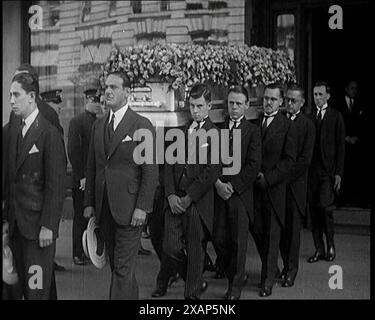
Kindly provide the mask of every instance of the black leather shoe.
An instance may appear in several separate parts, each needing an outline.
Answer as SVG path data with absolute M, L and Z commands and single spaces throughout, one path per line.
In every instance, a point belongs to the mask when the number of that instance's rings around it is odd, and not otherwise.
M 148 231 L 142 231 L 142 233 L 141 237 L 145 239 L 149 239 L 150 237 L 150 235 Z
M 142 247 L 140 247 L 138 251 L 138 255 L 151 255 L 151 251 L 146 249 Z
M 228 289 L 224 295 L 224 299 L 227 300 L 228 300 L 228 299 L 231 295 L 231 290 Z
M 242 285 L 244 288 L 247 284 L 249 279 L 249 274 L 246 273 L 243 280 Z
M 213 272 L 217 271 L 217 269 L 213 263 L 211 262 L 213 261 L 208 261 L 206 264 L 205 262 L 204 271 Z
M 284 282 L 287 276 L 287 271 L 285 268 L 281 271 L 283 272 L 280 272 L 278 271 L 275 276 L 275 280 L 278 281 Z
M 170 277 L 168 283 L 168 287 L 170 288 L 174 283 L 179 282 L 177 281 L 181 278 L 179 274 L 180 273 L 176 273 L 176 274 Z
M 287 287 L 285 288 L 292 287 L 294 284 L 294 280 L 293 278 L 288 276 L 285 280 L 282 285 L 282 287 Z
M 76 265 L 83 265 L 87 262 L 86 261 L 83 256 L 81 257 L 80 257 L 77 256 L 73 258 L 73 263 Z
M 157 298 L 162 297 L 166 294 L 167 290 L 167 288 L 166 287 L 162 287 L 160 286 L 156 288 L 152 293 L 152 297 L 153 297 Z
M 200 295 L 204 293 L 207 290 L 208 286 L 208 285 L 207 281 L 203 281 L 200 292 L 199 296 L 194 295 L 187 297 L 184 298 L 187 300 L 200 300 Z
M 201 289 L 201 294 L 202 294 L 207 290 L 208 286 L 208 285 L 207 281 L 203 281 Z
M 227 291 L 225 292 L 224 297 L 225 300 L 229 300 L 228 299 L 232 294 L 232 290 L 233 284 L 234 283 L 230 282 L 229 281 Z
M 57 264 L 58 263 L 54 262 L 53 267 L 54 267 L 54 271 L 61 272 L 66 271 L 65 267 L 62 266 Z
M 309 263 L 314 263 L 319 261 L 320 260 L 325 260 L 325 258 L 326 258 L 324 254 L 318 251 L 316 251 L 313 256 L 309 257 L 307 261 Z
M 329 246 L 331 247 L 328 247 L 326 260 L 331 262 L 332 261 L 335 259 L 336 255 L 335 251 L 335 247 L 333 246 Z
M 259 296 L 262 297 L 266 297 L 271 295 L 272 293 L 272 287 L 268 287 L 266 286 L 262 288 L 261 288 L 259 292 Z
M 216 272 L 213 278 L 217 279 L 221 279 L 225 278 L 225 274 L 224 272 L 220 270 L 216 270 Z
M 240 297 L 234 296 L 235 295 L 230 295 L 225 299 L 228 300 L 239 300 Z

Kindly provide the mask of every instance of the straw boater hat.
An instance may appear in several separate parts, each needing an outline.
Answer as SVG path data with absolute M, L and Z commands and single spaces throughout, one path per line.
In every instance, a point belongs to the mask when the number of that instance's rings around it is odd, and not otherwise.
M 104 238 L 100 230 L 95 221 L 95 217 L 93 217 L 89 220 L 86 232 L 86 238 L 87 246 L 87 250 L 89 257 L 94 265 L 101 270 L 105 266 L 106 262 L 106 250 L 105 245 Z
M 87 258 L 91 258 L 89 256 L 87 245 L 87 230 L 85 230 L 82 237 L 82 244 L 84 253 Z
M 18 281 L 18 276 L 16 271 L 15 266 L 13 255 L 11 250 L 8 244 L 9 243 L 8 232 L 4 230 L 4 225 L 3 228 L 3 258 L 2 262 L 3 266 L 3 275 L 2 277 L 3 281 L 9 285 L 13 285 L 17 283 Z

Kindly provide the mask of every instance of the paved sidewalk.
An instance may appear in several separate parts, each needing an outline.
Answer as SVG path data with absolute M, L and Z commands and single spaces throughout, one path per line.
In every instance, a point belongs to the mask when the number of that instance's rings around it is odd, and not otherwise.
M 370 299 L 370 237 L 366 235 L 344 234 L 336 234 L 336 242 L 337 258 L 333 263 L 325 262 L 319 262 L 315 264 L 310 264 L 305 261 L 313 252 L 312 234 L 306 230 L 302 233 L 301 248 L 300 269 L 294 287 L 290 288 L 274 287 L 272 296 L 265 298 L 259 298 L 257 285 L 259 281 L 261 264 L 250 236 L 247 255 L 247 269 L 249 273 L 249 280 L 242 294 L 241 299 Z M 73 265 L 71 256 L 72 248 L 71 232 L 72 228 L 72 220 L 63 220 L 60 225 L 60 237 L 57 242 L 56 261 L 68 270 L 56 274 L 58 293 L 58 298 L 62 300 L 108 300 L 110 278 L 110 270 L 108 265 L 102 270 L 98 270 L 91 264 L 83 266 Z M 152 247 L 150 240 L 142 239 L 143 246 L 154 253 L 150 256 L 138 256 L 137 266 L 137 278 L 140 290 L 140 299 L 151 299 L 151 293 L 154 289 L 156 276 L 159 269 L 159 261 Z M 221 299 L 226 289 L 226 279 L 219 280 L 213 279 L 213 273 L 206 272 L 205 277 L 208 281 L 209 287 L 201 299 Z M 331 290 L 328 285 L 329 277 L 329 268 L 332 264 L 342 266 L 343 274 L 343 289 Z M 183 299 L 183 281 L 179 280 L 162 299 Z M 207 248 L 212 258 L 216 257 L 211 245 Z M 278 264 L 281 266 L 281 259 Z

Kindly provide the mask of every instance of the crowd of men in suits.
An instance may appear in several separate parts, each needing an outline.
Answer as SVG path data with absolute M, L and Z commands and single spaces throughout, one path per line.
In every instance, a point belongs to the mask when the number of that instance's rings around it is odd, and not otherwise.
M 275 281 L 281 281 L 284 287 L 293 287 L 299 264 L 300 233 L 308 211 L 311 216 L 315 252 L 307 261 L 313 263 L 323 259 L 331 262 L 335 259 L 333 212 L 336 197 L 341 187 L 344 170 L 346 132 L 342 115 L 329 104 L 330 88 L 326 82 L 318 82 L 314 85 L 313 94 L 315 106 L 310 115 L 304 114 L 305 94 L 303 88 L 293 85 L 285 91 L 277 84 L 266 85 L 263 98 L 263 116 L 252 122 L 247 120 L 244 115 L 249 106 L 249 95 L 247 89 L 236 85 L 229 88 L 227 101 L 228 115 L 223 123 L 216 125 L 210 120 L 211 92 L 205 84 L 197 84 L 191 88 L 188 99 L 191 119 L 182 129 L 188 146 L 188 136 L 196 130 L 229 130 L 229 156 L 233 156 L 233 133 L 238 129 L 241 139 L 241 171 L 233 175 L 223 175 L 223 169 L 228 164 L 211 162 L 210 154 L 216 146 L 208 137 L 206 148 L 208 162 L 157 165 L 136 162 L 132 154 L 140 142 L 133 139 L 134 132 L 145 128 L 155 136 L 155 130 L 150 121 L 134 112 L 127 104 L 131 84 L 129 78 L 119 71 L 108 74 L 105 85 L 105 99 L 109 112 L 101 117 L 100 98 L 95 89 L 86 92 L 85 112 L 71 120 L 68 141 L 68 153 L 73 169 L 73 198 L 74 202 L 73 255 L 76 264 L 84 264 L 81 239 L 88 218 L 94 216 L 104 236 L 112 273 L 109 299 L 138 299 L 138 287 L 135 275 L 135 264 L 144 224 L 148 220 L 152 242 L 160 260 L 160 269 L 153 297 L 165 296 L 169 283 L 179 275 L 185 282 L 184 298 L 191 300 L 199 299 L 208 286 L 202 275 L 209 260 L 206 252 L 207 242 L 211 241 L 216 252 L 216 274 L 218 278 L 226 277 L 229 283 L 223 298 L 230 300 L 238 300 L 247 280 L 245 268 L 248 237 L 250 232 L 262 263 L 258 295 L 265 297 L 271 295 Z M 38 81 L 30 74 L 25 72 L 14 76 L 11 87 L 12 120 L 3 129 L 3 143 L 7 149 L 3 154 L 3 195 L 5 216 L 20 282 L 19 290 L 8 290 L 9 298 L 42 299 L 57 298 L 53 265 L 58 228 L 65 191 L 66 158 L 62 135 L 47 117 L 39 99 Z M 31 290 L 28 285 L 29 267 L 34 264 L 43 265 L 43 289 Z M 277 262 L 280 251 L 284 267 L 280 273 Z M 76 143 L 81 149 L 77 160 Z M 202 146 L 198 142 L 196 149 L 197 155 Z
M 163 189 L 160 198 L 164 205 L 159 205 L 151 215 L 150 231 L 152 240 L 156 218 L 152 215 L 161 214 L 164 219 L 163 241 L 160 271 L 157 278 L 157 287 L 151 296 L 158 297 L 165 296 L 170 279 L 177 271 L 185 281 L 185 299 L 198 299 L 207 288 L 207 282 L 203 280 L 204 262 L 204 251 L 208 241 L 212 241 L 217 255 L 216 264 L 216 278 L 226 277 L 229 283 L 223 298 L 230 300 L 238 300 L 247 280 L 245 269 L 248 234 L 251 234 L 262 263 L 259 291 L 261 298 L 271 295 L 275 281 L 281 280 L 283 288 L 293 286 L 297 274 L 299 261 L 300 235 L 309 202 L 313 234 L 316 251 L 307 261 L 311 263 L 324 259 L 333 262 L 335 255 L 333 220 L 332 211 L 334 207 L 335 195 L 341 187 L 345 150 L 345 128 L 341 114 L 329 106 L 330 88 L 325 82 L 317 82 L 314 87 L 315 110 L 308 117 L 301 110 L 305 102 L 304 90 L 296 85 L 289 87 L 284 98 L 282 87 L 276 84 L 266 86 L 263 98 L 264 113 L 254 124 L 246 120 L 245 112 L 249 105 L 248 91 L 240 86 L 230 87 L 228 93 L 228 117 L 219 125 L 216 130 L 229 129 L 230 133 L 237 128 L 241 133 L 241 170 L 238 174 L 224 176 L 217 166 L 210 164 L 165 165 L 163 169 Z M 192 119 L 184 129 L 187 137 L 189 130 L 198 126 L 207 131 L 215 127 L 208 116 L 211 105 L 210 94 L 206 85 L 195 85 L 190 92 L 189 104 Z M 283 268 L 280 273 L 277 262 L 279 250 L 283 261 Z M 286 113 L 280 110 L 284 100 L 286 105 Z M 323 240 L 323 233 L 326 237 L 326 246 Z

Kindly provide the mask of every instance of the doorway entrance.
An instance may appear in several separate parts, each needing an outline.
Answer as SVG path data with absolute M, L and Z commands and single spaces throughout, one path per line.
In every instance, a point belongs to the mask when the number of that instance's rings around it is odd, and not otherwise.
M 370 64 L 370 41 L 371 36 L 370 21 L 370 15 L 371 11 L 369 3 L 355 4 L 341 5 L 343 12 L 343 29 L 339 29 L 331 30 L 328 24 L 329 18 L 333 15 L 328 13 L 329 5 L 323 5 L 318 7 L 306 8 L 305 13 L 307 24 L 307 46 L 306 73 L 307 78 L 306 81 L 308 89 L 308 102 L 311 108 L 313 104 L 312 95 L 312 86 L 317 81 L 327 81 L 331 88 L 331 95 L 333 101 L 344 94 L 344 89 L 346 81 L 351 80 L 356 80 L 359 84 L 359 94 L 363 100 L 368 101 L 366 96 L 369 91 L 369 84 L 368 79 Z

